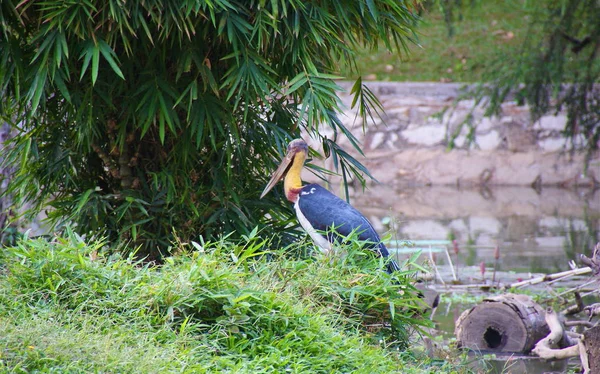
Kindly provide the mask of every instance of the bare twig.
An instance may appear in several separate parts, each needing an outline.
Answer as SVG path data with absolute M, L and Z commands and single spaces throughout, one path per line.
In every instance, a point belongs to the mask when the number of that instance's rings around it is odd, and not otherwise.
M 586 297 L 591 295 L 594 294 L 600 294 L 600 289 L 594 289 L 596 290 L 592 290 L 588 292 L 583 293 L 582 296 L 582 297 Z
M 597 282 L 599 281 L 595 279 L 592 279 L 592 280 L 579 285 L 570 289 L 564 291 L 558 294 L 557 296 L 561 296 L 569 293 L 578 291 L 582 289 L 587 286 Z
M 575 292 L 575 298 L 576 304 L 569 307 L 565 309 L 562 313 L 564 315 L 569 315 L 576 314 L 584 310 L 584 306 L 583 301 L 579 292 Z

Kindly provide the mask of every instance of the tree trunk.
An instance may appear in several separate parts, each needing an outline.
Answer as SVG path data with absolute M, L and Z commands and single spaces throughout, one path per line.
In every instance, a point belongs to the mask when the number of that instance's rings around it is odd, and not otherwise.
M 549 334 L 549 329 L 545 321 L 545 313 L 542 307 L 535 303 L 528 296 L 522 295 L 507 294 L 485 299 L 482 303 L 462 313 L 456 323 L 455 333 L 457 337 L 459 347 L 463 347 L 480 351 L 523 353 L 529 353 L 537 342 Z
M 587 362 L 589 366 L 589 373 L 600 373 L 600 324 L 587 330 L 583 334 L 584 338 L 583 341 L 585 349 L 585 356 L 587 356 Z M 580 351 L 580 356 L 582 353 Z
M 12 202 L 9 195 L 2 195 L 9 183 L 12 175 L 12 169 L 8 166 L 3 166 L 4 158 L 7 152 L 8 145 L 4 143 L 11 138 L 11 128 L 9 124 L 1 121 L 0 126 L 0 247 L 4 241 L 3 231 L 7 227 L 11 212 Z

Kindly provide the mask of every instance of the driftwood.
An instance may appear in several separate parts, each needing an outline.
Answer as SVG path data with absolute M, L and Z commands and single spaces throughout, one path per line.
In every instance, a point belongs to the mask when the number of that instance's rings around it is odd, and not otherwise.
M 577 339 L 569 338 L 569 334 L 564 331 L 564 328 L 556 313 L 552 311 L 546 311 L 546 321 L 550 329 L 550 333 L 543 339 L 538 342 L 532 352 L 542 358 L 547 360 L 564 359 L 579 356 L 582 364 L 584 374 L 600 373 L 600 325 L 596 325 L 588 329 L 581 335 Z M 559 342 L 564 342 L 568 345 L 563 348 L 559 348 Z
M 552 310 L 547 310 L 546 313 L 545 320 L 550 330 L 549 334 L 538 342 L 532 351 L 535 354 L 544 359 L 564 359 L 579 356 L 579 351 L 578 342 L 568 341 L 565 348 L 560 348 L 560 343 L 569 340 L 559 319 L 557 314 Z
M 480 304 L 464 312 L 457 321 L 455 331 L 459 346 L 470 349 L 497 352 L 528 353 L 537 342 L 550 333 L 545 320 L 545 313 L 542 307 L 532 301 L 530 297 L 523 295 L 507 294 L 486 299 Z

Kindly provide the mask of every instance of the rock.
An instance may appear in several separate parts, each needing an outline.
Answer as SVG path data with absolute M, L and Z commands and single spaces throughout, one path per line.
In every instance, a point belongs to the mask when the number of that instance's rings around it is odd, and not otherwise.
M 445 130 L 440 126 L 431 126 L 433 125 L 420 126 L 416 124 L 411 124 L 406 130 L 402 131 L 401 136 L 405 138 L 408 142 L 419 145 L 425 145 L 430 146 L 442 142 L 445 138 Z
M 567 121 L 567 115 L 561 114 L 556 116 L 550 115 L 542 116 L 536 123 L 536 125 L 545 130 L 551 130 L 560 131 L 564 129 Z
M 483 118 L 483 109 L 474 105 L 473 101 L 462 101 L 454 105 L 453 101 L 459 94 L 462 84 L 378 82 L 365 82 L 387 111 L 385 118 L 386 126 L 369 123 L 364 134 L 361 123 L 355 123 L 356 110 L 348 109 L 338 117 L 362 145 L 366 158 L 355 152 L 346 137 L 337 134 L 338 144 L 368 167 L 370 171 L 380 182 L 395 185 L 479 185 L 492 186 L 497 185 L 530 186 L 535 185 L 538 189 L 544 186 L 588 186 L 597 185 L 600 178 L 600 151 L 591 155 L 587 170 L 584 152 L 579 151 L 564 153 L 574 145 L 580 147 L 585 146 L 585 140 L 581 135 L 572 142 L 565 140 L 560 133 L 566 121 L 565 113 L 544 116 L 532 125 L 528 106 L 520 106 L 513 102 L 502 103 L 502 117 Z M 455 140 L 455 149 L 447 151 L 448 140 L 471 112 L 475 126 L 475 144 L 471 145 L 466 142 L 470 129 L 464 124 Z M 348 94 L 354 82 L 338 82 L 347 92 L 340 94 L 341 101 L 349 108 L 353 97 Z M 321 126 L 320 131 L 330 139 L 337 137 L 328 126 Z M 310 145 L 318 149 L 322 146 L 316 142 Z M 451 107 L 448 111 L 442 115 L 442 111 Z
M 537 149 L 536 139 L 535 135 L 533 131 L 527 129 L 523 124 L 519 124 L 514 122 L 510 122 L 505 124 L 502 130 L 504 137 L 506 140 L 508 150 L 512 152 L 523 152 Z
M 546 152 L 552 152 L 561 150 L 566 148 L 567 140 L 566 138 L 547 138 L 539 141 L 538 144 L 540 148 L 541 149 Z
M 476 142 L 478 146 L 481 150 L 493 150 L 497 148 L 501 143 L 501 139 L 497 131 L 491 131 L 487 134 L 476 136 Z
M 502 225 L 498 219 L 491 216 L 477 216 L 473 215 L 468 218 L 468 225 L 472 233 L 479 233 L 498 234 L 502 228 Z
M 476 128 L 477 133 L 485 133 L 489 131 L 494 127 L 496 126 L 497 120 L 498 119 L 487 117 L 483 117 L 477 125 Z
M 375 133 L 372 138 L 370 144 L 369 149 L 373 150 L 378 148 L 384 141 L 385 139 L 385 134 L 380 132 L 376 133 Z

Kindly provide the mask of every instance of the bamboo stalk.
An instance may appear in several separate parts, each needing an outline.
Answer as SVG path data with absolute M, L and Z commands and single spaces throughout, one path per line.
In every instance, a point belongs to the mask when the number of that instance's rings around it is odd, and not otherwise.
M 445 253 L 448 260 L 453 278 L 454 281 L 458 281 L 451 258 L 449 254 L 449 252 L 446 247 L 445 249 Z
M 583 267 L 585 268 L 580 268 L 562 272 L 552 274 L 548 274 L 543 276 L 534 278 L 527 280 L 510 284 L 508 288 L 515 288 L 537 284 L 545 282 L 552 281 L 558 279 L 563 279 L 571 276 L 580 275 L 591 273 L 592 269 L 589 267 Z
M 443 279 L 433 258 L 433 255 L 431 249 L 431 245 L 429 248 L 429 256 L 436 275 L 439 279 L 441 281 L 442 285 L 446 286 L 446 284 Z

